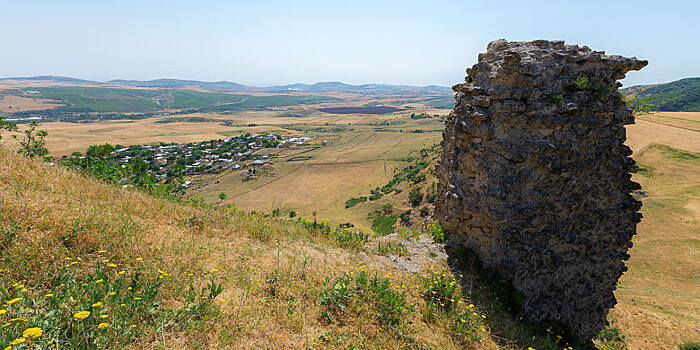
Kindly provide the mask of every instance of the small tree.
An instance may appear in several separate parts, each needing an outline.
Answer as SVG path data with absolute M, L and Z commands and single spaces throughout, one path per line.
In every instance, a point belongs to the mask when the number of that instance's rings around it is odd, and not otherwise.
M 409 199 L 411 203 L 413 206 L 417 206 L 422 202 L 423 198 L 422 187 L 416 187 L 412 189 L 411 189 L 409 193 Z
M 36 130 L 40 125 L 37 121 L 33 121 L 28 124 L 28 128 L 24 131 L 25 137 L 21 140 L 17 138 L 16 134 L 11 136 L 19 141 L 20 147 L 17 153 L 23 154 L 31 158 L 42 157 L 46 160 L 50 160 L 52 158 L 47 156 L 49 152 L 45 146 L 46 144 L 45 138 L 49 135 L 47 130 Z
M 632 110 L 633 114 L 636 116 L 651 114 L 653 106 L 650 102 L 651 96 L 642 97 L 638 90 L 634 95 L 634 96 L 628 99 L 627 104 Z
M 228 194 L 224 192 L 220 192 L 218 195 L 218 197 L 220 201 L 221 202 L 222 202 L 227 199 L 228 195 Z
M 2 117 L 0 117 L 0 141 L 2 138 L 2 131 L 4 130 L 12 132 L 16 132 L 17 130 L 17 125 L 13 123 L 7 121 Z
M 385 215 L 388 216 L 393 214 L 393 205 L 388 203 L 382 207 L 384 216 Z

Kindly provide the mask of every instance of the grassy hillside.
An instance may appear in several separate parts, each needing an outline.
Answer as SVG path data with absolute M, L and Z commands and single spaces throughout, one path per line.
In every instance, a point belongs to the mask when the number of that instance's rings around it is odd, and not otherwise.
M 700 112 L 700 78 L 687 78 L 664 84 L 634 86 L 620 90 L 624 94 L 634 95 L 638 92 L 641 97 L 649 97 L 649 103 L 653 106 L 651 110 L 660 111 L 691 112 Z
M 220 111 L 254 109 L 326 102 L 339 101 L 340 99 L 328 96 L 294 95 L 270 95 L 256 96 L 224 93 L 204 92 L 188 90 L 158 89 L 144 89 L 89 87 L 40 87 L 33 89 L 41 94 L 32 96 L 47 99 L 60 106 L 44 113 L 50 116 L 56 116 L 75 113 L 143 113 L 177 109 L 199 109 Z M 3 95 L 13 96 L 17 94 L 23 96 L 19 90 L 6 90 Z M 23 110 L 25 115 L 28 110 Z
M 62 167 L 53 167 L 0 150 L 0 250 L 0 300 L 4 311 L 0 317 L 8 325 L 0 329 L 0 347 L 23 341 L 38 348 L 68 347 L 79 348 L 283 348 L 456 349 L 461 348 L 492 349 L 504 341 L 489 331 L 503 323 L 504 318 L 496 313 L 498 301 L 460 293 L 459 283 L 473 285 L 479 277 L 467 271 L 452 273 L 444 262 L 426 255 L 418 273 L 408 273 L 378 251 L 369 231 L 333 228 L 331 224 L 310 219 L 277 219 L 228 207 L 174 202 L 149 196 L 138 191 L 106 185 Z M 511 325 L 522 334 L 509 338 L 540 349 L 560 349 L 562 341 L 543 330 L 511 319 Z

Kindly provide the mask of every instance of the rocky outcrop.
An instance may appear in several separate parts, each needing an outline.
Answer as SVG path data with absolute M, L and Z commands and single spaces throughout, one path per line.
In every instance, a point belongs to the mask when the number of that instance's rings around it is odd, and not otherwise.
M 608 310 L 617 302 L 613 293 L 617 281 L 626 269 L 624 264 L 641 216 L 638 212 L 641 205 L 630 193 L 641 187 L 630 180 L 631 150 L 623 144 L 626 138 L 624 125 L 634 123 L 633 115 L 623 102 L 617 88 L 627 72 L 643 68 L 647 61 L 615 56 L 558 41 L 511 42 L 500 40 L 489 43 L 486 53 L 479 54 L 479 62 L 467 71 L 466 82 L 452 87 L 456 93 L 456 105 L 446 122 L 442 143 L 444 152 L 437 169 L 441 199 L 436 207 L 436 215 L 452 238 L 475 250 L 485 264 L 495 268 L 503 279 L 510 281 L 524 298 L 520 309 L 534 321 L 547 320 L 565 322 L 584 339 L 590 339 L 605 325 Z

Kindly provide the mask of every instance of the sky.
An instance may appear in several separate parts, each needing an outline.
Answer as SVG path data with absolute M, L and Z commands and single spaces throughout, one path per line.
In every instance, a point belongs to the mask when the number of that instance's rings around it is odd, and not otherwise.
M 479 1 L 398 1 L 330 0 L 314 1 L 100 0 L 24 1 L 0 0 L 0 32 L 4 33 L 0 48 L 0 77 L 51 75 L 66 76 L 91 80 L 177 78 L 208 81 L 231 81 L 247 85 L 260 86 L 337 81 L 353 84 L 372 83 L 451 86 L 464 80 L 465 70 L 477 62 L 477 56 L 493 40 L 526 41 L 539 39 L 560 40 L 602 51 L 649 60 L 649 65 L 640 72 L 630 72 L 622 82 L 625 86 L 666 82 L 700 75 L 700 0 L 635 1 L 618 0 L 556 1 L 519 0 Z

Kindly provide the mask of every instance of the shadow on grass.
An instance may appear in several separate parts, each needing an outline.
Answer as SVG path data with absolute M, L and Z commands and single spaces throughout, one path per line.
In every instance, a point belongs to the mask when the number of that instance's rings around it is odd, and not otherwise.
M 592 342 L 581 342 L 575 334 L 563 323 L 546 321 L 538 322 L 532 322 L 520 311 L 521 296 L 510 283 L 502 281 L 494 269 L 484 266 L 474 251 L 459 244 L 447 243 L 446 248 L 449 264 L 455 274 L 463 276 L 460 281 L 464 295 L 473 301 L 479 309 L 485 311 L 489 316 L 486 320 L 495 341 L 501 346 L 508 348 L 515 348 L 544 350 L 567 349 L 571 347 L 578 350 L 596 350 Z

